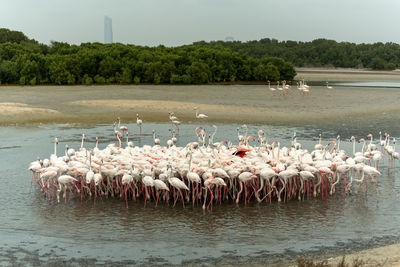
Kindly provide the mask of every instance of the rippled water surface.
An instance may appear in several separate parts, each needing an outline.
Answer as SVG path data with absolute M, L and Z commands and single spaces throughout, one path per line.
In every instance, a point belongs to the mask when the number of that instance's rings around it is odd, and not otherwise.
M 397 166 L 389 171 L 381 163 L 380 191 L 378 195 L 373 185 L 367 193 L 344 196 L 342 190 L 327 199 L 314 199 L 302 201 L 293 200 L 287 203 L 237 205 L 229 203 L 214 207 L 212 211 L 203 211 L 200 206 L 182 208 L 178 205 L 174 208 L 162 204 L 156 210 L 151 204 L 144 207 L 142 201 L 130 202 L 129 208 L 125 208 L 125 202 L 119 199 L 106 199 L 95 203 L 91 200 L 70 200 L 65 203 L 45 199 L 40 192 L 30 186 L 31 174 L 27 169 L 28 164 L 38 156 L 45 159 L 52 153 L 54 136 L 59 138 L 59 156 L 63 151 L 65 144 L 75 148 L 79 148 L 81 134 L 85 133 L 87 137 L 86 147 L 93 147 L 96 135 L 101 139 L 100 149 L 114 141 L 112 125 L 81 126 L 61 125 L 47 125 L 36 127 L 0 127 L 0 175 L 2 190 L 0 197 L 0 265 L 11 265 L 19 262 L 25 265 L 38 265 L 65 260 L 70 263 L 117 264 L 179 264 L 192 261 L 199 263 L 232 262 L 255 259 L 265 262 L 280 262 L 300 253 L 332 253 L 354 248 L 359 249 L 383 243 L 397 242 L 400 237 L 400 185 Z M 259 125 L 249 125 L 250 135 L 256 135 L 258 129 L 264 129 L 270 142 L 277 139 L 287 147 L 293 132 L 297 131 L 298 141 L 310 150 L 317 141 L 318 134 L 322 131 L 324 142 L 335 140 L 337 133 L 347 140 L 350 136 L 365 137 L 370 127 L 344 127 L 338 126 L 321 129 L 313 127 L 275 127 Z M 144 135 L 140 145 L 152 143 L 151 130 L 156 129 L 163 145 L 170 136 L 169 124 L 154 124 L 144 123 L 143 128 Z M 215 140 L 236 140 L 236 128 L 240 125 L 219 125 Z M 194 140 L 194 125 L 182 125 L 178 146 Z M 399 128 L 390 126 L 388 130 L 395 136 L 400 136 Z M 348 141 L 342 141 L 342 148 L 350 152 L 351 146 Z M 137 124 L 127 124 L 129 128 L 137 131 Z M 378 131 L 374 128 L 372 134 L 377 135 Z M 133 140 L 138 144 L 137 135 Z M 357 143 L 357 150 L 362 147 Z

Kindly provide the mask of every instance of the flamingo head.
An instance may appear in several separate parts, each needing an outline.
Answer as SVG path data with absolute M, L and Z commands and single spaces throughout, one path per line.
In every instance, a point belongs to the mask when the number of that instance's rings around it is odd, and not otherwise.
M 218 185 L 225 186 L 227 186 L 225 182 L 222 180 L 223 181 L 219 180 L 218 181 Z
M 59 140 L 58 142 L 58 138 L 55 138 L 55 143 L 58 144 Z
M 372 134 L 369 134 L 365 137 L 369 138 L 372 138 Z
M 365 142 L 365 139 L 361 138 L 358 142 Z
M 355 139 L 355 137 L 353 136 L 351 136 L 350 141 L 356 140 Z
M 331 140 L 328 144 L 328 146 L 332 144 L 336 145 L 336 142 L 332 141 Z
M 337 138 L 338 141 L 340 139 L 340 135 L 338 135 Z

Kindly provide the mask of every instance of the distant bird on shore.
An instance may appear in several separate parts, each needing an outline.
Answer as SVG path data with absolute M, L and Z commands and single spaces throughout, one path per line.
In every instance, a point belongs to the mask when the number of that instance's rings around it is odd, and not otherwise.
M 172 125 L 175 125 L 176 129 L 177 127 L 178 133 L 179 135 L 179 126 L 177 126 L 181 123 L 178 119 L 173 112 L 169 112 L 169 118 L 171 121 Z
M 177 120 L 179 119 L 175 116 L 174 112 L 169 112 L 169 119 L 172 121 Z
M 136 114 L 137 119 L 136 122 L 139 127 L 139 143 L 140 141 L 142 128 L 141 130 L 142 123 L 142 121 L 139 117 L 139 114 Z
M 277 90 L 278 90 L 280 95 L 283 95 L 283 87 L 279 87 L 280 82 L 278 80 L 277 83 Z
M 270 85 L 270 81 L 268 79 L 268 87 L 269 89 L 273 94 L 274 97 L 276 93 L 276 89 L 271 87 Z
M 194 107 L 194 110 L 196 110 L 196 118 L 200 119 L 204 119 L 208 118 L 208 116 L 204 114 L 198 114 L 198 107 Z
M 331 91 L 332 93 L 333 88 L 331 85 L 330 87 L 327 80 L 326 85 L 326 86 L 329 91 L 329 95 L 331 96 Z

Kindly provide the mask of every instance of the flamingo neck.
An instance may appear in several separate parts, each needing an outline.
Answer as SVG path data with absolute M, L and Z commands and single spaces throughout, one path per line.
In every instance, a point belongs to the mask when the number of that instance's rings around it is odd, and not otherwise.
M 120 139 L 118 135 L 119 134 L 116 134 L 116 138 L 117 138 L 119 144 L 119 148 L 121 148 L 122 144 Z
M 332 154 L 337 145 L 336 142 L 333 147 L 330 151 L 330 154 Z
M 280 142 L 278 142 L 278 150 L 277 154 L 278 152 L 277 159 L 278 164 L 280 161 Z
M 271 149 L 272 156 L 272 161 L 274 162 L 275 161 L 274 148 L 275 143 L 272 143 L 272 148 L 271 146 L 272 150 Z
M 213 143 L 213 139 L 217 131 L 217 130 L 216 126 L 215 129 L 212 135 L 211 136 L 211 140 Z

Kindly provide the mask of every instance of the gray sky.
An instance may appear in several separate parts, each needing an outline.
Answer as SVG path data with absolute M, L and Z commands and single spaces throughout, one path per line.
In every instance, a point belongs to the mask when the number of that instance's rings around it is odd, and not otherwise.
M 385 42 L 393 42 L 400 43 L 400 0 L 395 0 L 0 0 L 0 27 L 22 31 L 28 36 L 44 43 L 48 43 L 52 40 L 74 43 L 104 41 L 103 28 L 104 14 L 113 19 L 113 42 L 129 43 L 154 46 L 160 44 L 171 46 L 186 44 L 201 40 L 223 40 L 227 35 L 241 41 L 256 40 L 267 37 L 282 40 L 308 41 L 318 38 L 323 38 L 360 43 Z

